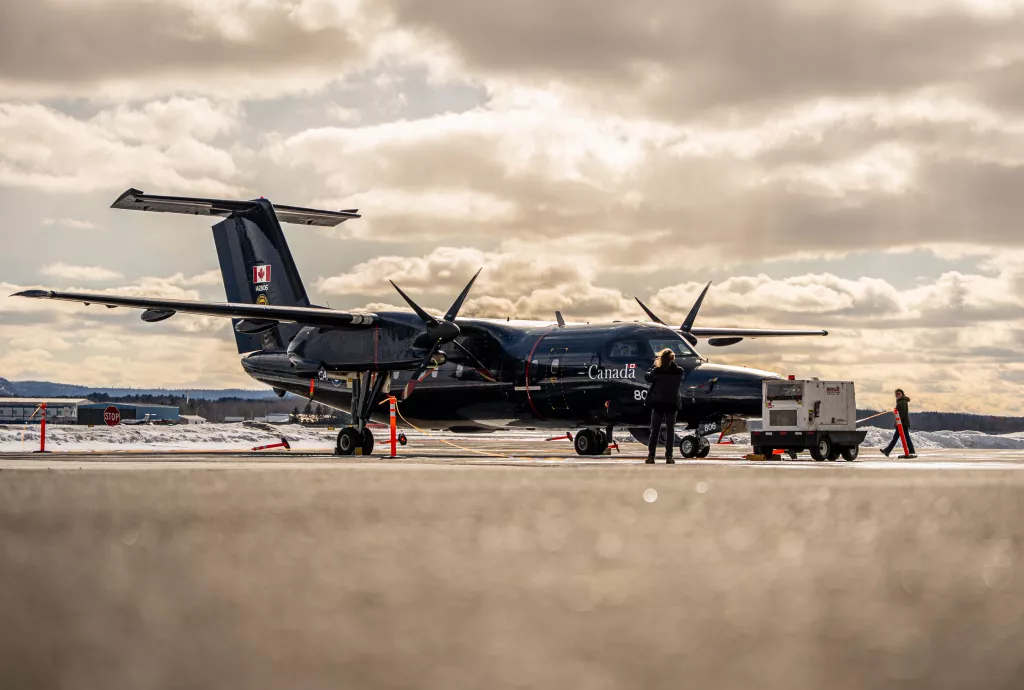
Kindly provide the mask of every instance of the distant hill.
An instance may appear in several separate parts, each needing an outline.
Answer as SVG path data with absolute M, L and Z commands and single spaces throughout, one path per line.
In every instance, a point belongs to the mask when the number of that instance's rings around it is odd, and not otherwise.
M 990 434 L 1002 434 L 1018 432 L 1024 432 L 1024 417 L 1009 417 L 960 413 L 926 411 L 918 412 L 911 409 L 911 420 L 910 425 L 912 431 L 978 431 Z M 887 413 L 862 425 L 888 429 L 894 428 L 894 419 L 892 413 Z M 863 419 L 879 412 L 874 410 L 857 410 L 857 419 Z
M 59 383 L 35 381 L 24 381 L 12 382 L 0 378 L 0 396 L 37 398 L 44 397 L 85 397 L 96 392 L 115 399 L 127 396 L 139 396 L 144 395 L 157 396 L 188 397 L 192 399 L 216 400 L 227 398 L 249 400 L 278 399 L 271 389 L 183 389 L 147 388 L 94 387 Z

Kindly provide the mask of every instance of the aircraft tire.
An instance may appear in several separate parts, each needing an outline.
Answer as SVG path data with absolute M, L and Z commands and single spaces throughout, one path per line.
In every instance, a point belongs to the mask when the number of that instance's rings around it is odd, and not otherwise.
M 855 461 L 859 454 L 859 446 L 851 446 L 840 449 L 841 454 L 844 459 L 849 462 Z
M 699 449 L 697 437 L 692 435 L 682 436 L 679 445 L 680 455 L 685 458 L 694 458 Z
M 597 438 L 594 430 L 587 428 L 578 431 L 573 439 L 574 447 L 578 455 L 594 455 L 597 444 Z
M 374 447 L 374 436 L 369 428 L 364 428 L 361 441 L 362 451 L 362 455 L 367 456 L 371 455 Z
M 815 445 L 811 446 L 810 451 L 813 459 L 820 462 L 830 458 L 833 451 L 833 445 L 831 439 L 827 436 L 821 436 Z
M 610 441 L 604 431 L 599 429 L 595 431 L 595 436 L 596 438 L 594 450 L 594 455 L 599 455 L 603 454 L 610 444 Z
M 342 429 L 338 435 L 337 444 L 335 454 L 345 456 L 354 454 L 356 448 L 362 444 L 362 440 L 359 434 L 354 427 L 349 426 Z
M 710 443 L 706 437 L 699 437 L 698 448 L 695 457 L 700 458 L 704 458 L 708 456 L 710 452 Z

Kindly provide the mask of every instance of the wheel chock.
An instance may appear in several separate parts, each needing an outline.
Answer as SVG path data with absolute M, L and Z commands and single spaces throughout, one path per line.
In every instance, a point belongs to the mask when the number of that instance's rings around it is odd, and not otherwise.
M 286 450 L 290 450 L 290 445 L 286 438 L 282 437 L 280 443 L 258 446 L 252 448 L 252 452 L 263 450 L 279 448 L 283 448 Z

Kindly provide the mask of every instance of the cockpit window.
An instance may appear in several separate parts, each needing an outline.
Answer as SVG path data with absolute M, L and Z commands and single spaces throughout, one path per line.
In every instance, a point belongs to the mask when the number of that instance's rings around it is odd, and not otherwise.
M 675 353 L 677 357 L 693 357 L 697 356 L 695 351 L 684 341 L 680 339 L 658 339 L 648 341 L 656 354 L 667 347 Z
M 641 355 L 639 341 L 630 340 L 628 341 L 619 341 L 612 344 L 609 354 L 610 358 L 621 359 L 639 358 Z

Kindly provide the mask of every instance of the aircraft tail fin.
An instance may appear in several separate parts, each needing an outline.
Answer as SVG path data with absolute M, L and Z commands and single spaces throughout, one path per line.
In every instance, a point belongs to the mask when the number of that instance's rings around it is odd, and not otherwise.
M 262 198 L 257 205 L 245 211 L 235 213 L 214 225 L 212 229 L 228 302 L 235 303 L 309 307 L 310 302 L 272 204 Z M 273 328 L 254 334 L 235 332 L 238 353 L 250 352 L 261 349 L 283 349 L 300 328 L 294 324 L 279 324 Z
M 307 225 L 332 226 L 359 216 L 355 211 L 329 211 L 287 206 L 276 207 L 265 198 L 246 201 L 190 198 L 150 195 L 130 188 L 113 203 L 113 208 L 224 217 L 212 229 L 227 299 L 229 303 L 309 307 L 310 302 L 281 227 L 281 221 Z M 284 349 L 301 327 L 296 324 L 279 323 L 272 328 L 257 333 L 234 330 L 238 352 L 245 353 L 263 349 Z

